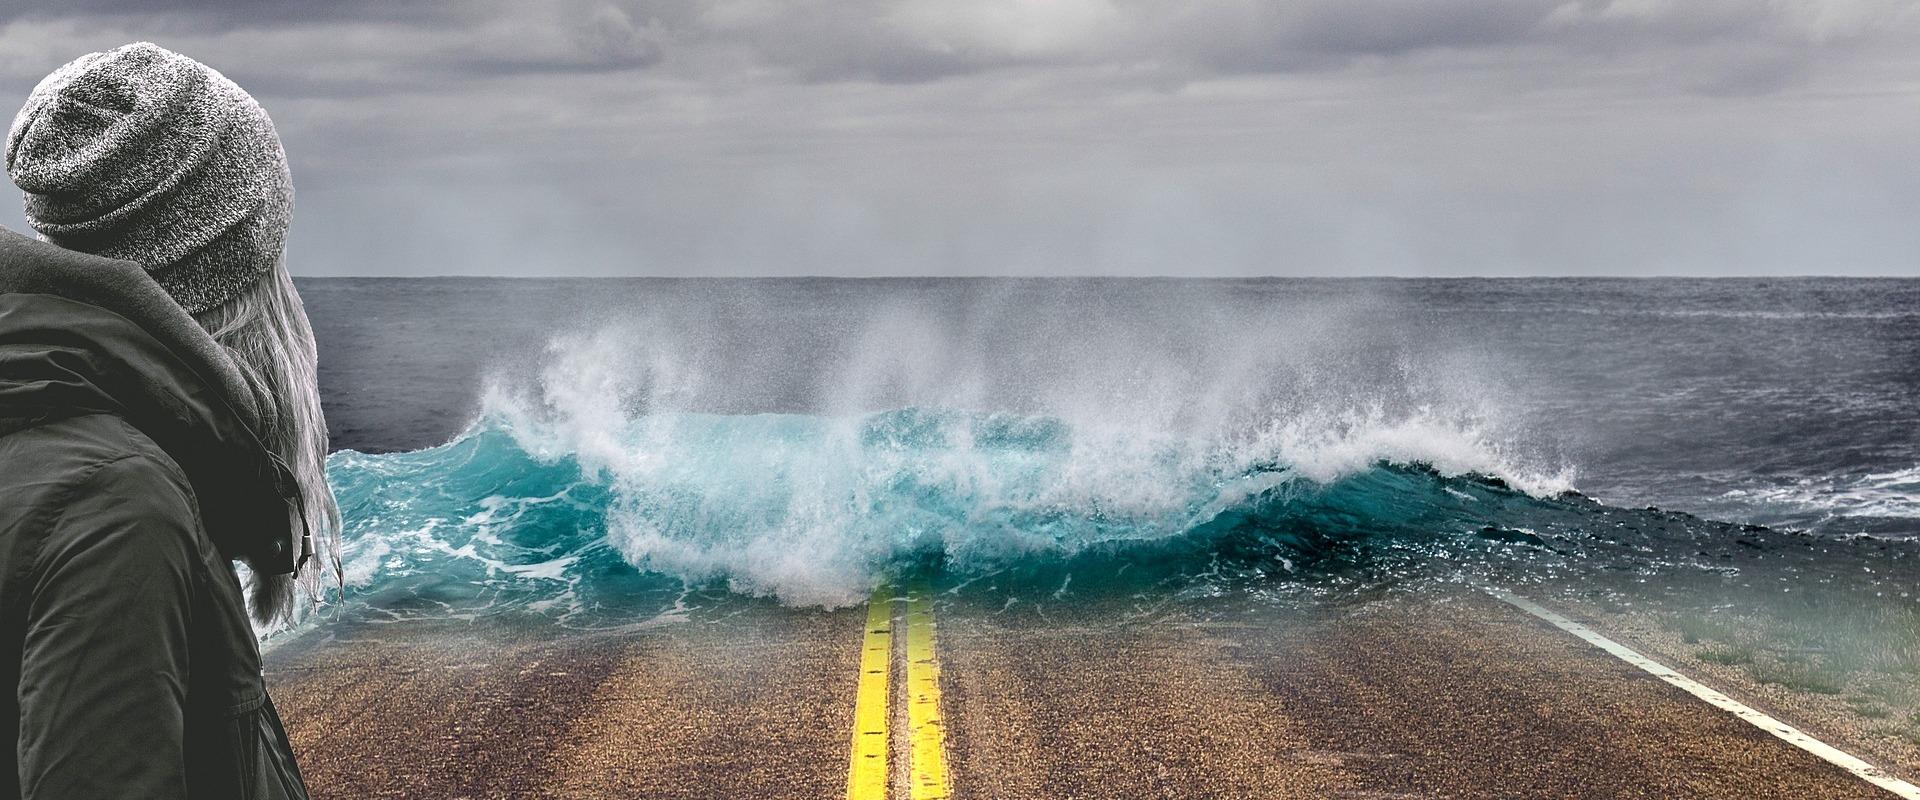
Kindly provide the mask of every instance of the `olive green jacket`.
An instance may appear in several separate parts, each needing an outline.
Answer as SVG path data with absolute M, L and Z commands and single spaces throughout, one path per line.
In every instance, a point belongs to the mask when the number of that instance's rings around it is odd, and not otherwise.
M 289 528 L 298 518 L 290 476 L 250 431 L 255 407 L 224 352 L 135 265 L 65 251 L 0 228 L 0 687 L 0 798 L 83 800 L 90 798 L 305 798 L 306 792 L 280 721 L 265 689 L 257 643 L 231 561 L 238 557 L 291 569 Z

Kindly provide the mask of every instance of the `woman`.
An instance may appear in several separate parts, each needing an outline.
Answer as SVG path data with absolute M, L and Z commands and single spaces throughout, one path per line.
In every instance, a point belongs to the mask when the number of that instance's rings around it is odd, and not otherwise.
M 293 196 L 284 155 L 268 115 L 244 91 L 208 67 L 150 43 L 82 56 L 41 81 L 10 128 L 4 152 L 8 173 L 25 194 L 26 213 L 42 242 L 0 228 L 0 643 L 0 736 L 15 739 L 0 758 L 0 798 L 295 798 L 307 795 L 277 714 L 266 694 L 249 612 L 264 625 L 289 617 L 296 582 L 319 588 L 317 548 L 334 549 L 339 513 L 323 476 L 327 436 L 318 398 L 313 337 L 281 254 Z M 233 560 L 244 561 L 252 583 L 244 593 Z

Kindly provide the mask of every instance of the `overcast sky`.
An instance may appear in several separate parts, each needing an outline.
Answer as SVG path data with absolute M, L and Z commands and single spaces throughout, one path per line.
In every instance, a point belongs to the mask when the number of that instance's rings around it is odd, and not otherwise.
M 1171 275 L 1920 274 L 1920 4 L 1902 0 L 726 0 L 704 2 L 64 0 L 0 6 L 0 96 L 14 109 L 41 76 L 80 54 L 147 39 L 209 63 L 255 94 L 275 118 L 292 161 L 298 195 L 290 262 L 298 275 L 703 275 L 1144 274 Z M 0 224 L 23 229 L 18 196 L 9 186 Z

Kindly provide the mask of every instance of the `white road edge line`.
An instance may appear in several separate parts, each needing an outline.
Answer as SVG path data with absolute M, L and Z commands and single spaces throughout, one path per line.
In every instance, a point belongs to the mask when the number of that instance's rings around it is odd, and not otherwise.
M 1645 656 L 1555 612 L 1524 598 L 1502 590 L 1482 587 L 1490 596 L 1516 607 L 1569 633 L 1644 671 L 1793 745 L 1844 769 L 1869 782 L 1907 800 L 1920 800 L 1920 787 L 1892 776 L 1865 761 L 1814 738 L 1794 727 L 1735 700 L 1720 692 L 1699 683 Z

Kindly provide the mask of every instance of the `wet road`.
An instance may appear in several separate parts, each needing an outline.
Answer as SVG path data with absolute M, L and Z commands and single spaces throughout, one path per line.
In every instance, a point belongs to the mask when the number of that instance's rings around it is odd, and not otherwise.
M 1212 599 L 1148 605 L 1137 599 L 1027 604 L 945 598 L 931 609 L 937 636 L 940 736 L 952 798 L 1390 798 L 1409 797 L 1884 798 L 1893 796 L 1500 602 L 1464 593 L 1336 607 L 1283 608 L 1244 600 Z M 336 623 L 276 648 L 268 657 L 269 678 L 316 798 L 495 798 L 845 798 L 866 611 L 824 612 L 741 603 L 729 611 L 615 634 L 574 635 L 488 622 Z M 911 745 L 903 640 L 893 663 L 891 797 L 907 799 Z

